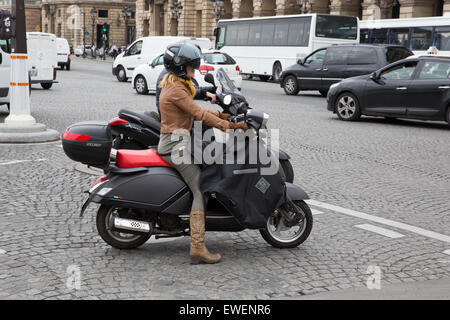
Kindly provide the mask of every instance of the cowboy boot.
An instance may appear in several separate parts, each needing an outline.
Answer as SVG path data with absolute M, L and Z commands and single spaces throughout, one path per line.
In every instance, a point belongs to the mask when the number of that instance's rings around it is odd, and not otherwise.
M 221 258 L 221 254 L 211 254 L 206 247 L 204 243 L 205 227 L 205 216 L 204 211 L 191 211 L 190 216 L 190 233 L 191 237 L 190 254 L 190 264 L 197 264 L 200 262 L 211 264 L 219 262 Z

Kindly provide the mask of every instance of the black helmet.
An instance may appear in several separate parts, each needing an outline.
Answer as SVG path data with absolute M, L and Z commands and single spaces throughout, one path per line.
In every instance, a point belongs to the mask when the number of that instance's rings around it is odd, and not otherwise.
M 201 57 L 201 53 L 199 49 L 194 45 L 190 43 L 184 42 L 182 43 L 176 43 L 168 46 L 164 54 L 164 65 L 167 70 L 172 73 L 178 76 L 182 77 L 186 76 L 187 72 L 186 66 L 190 66 L 195 69 L 198 69 L 200 66 Z

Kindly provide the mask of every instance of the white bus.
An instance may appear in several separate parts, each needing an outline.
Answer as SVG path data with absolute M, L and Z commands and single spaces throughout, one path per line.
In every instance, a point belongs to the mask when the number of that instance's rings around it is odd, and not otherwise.
M 360 21 L 360 35 L 361 43 L 388 44 L 397 44 L 402 45 L 412 50 L 415 55 L 425 55 L 430 47 L 437 47 L 439 55 L 450 55 L 450 16 L 444 16 L 442 17 L 408 18 L 402 19 L 392 19 L 370 20 Z
M 334 44 L 340 44 L 359 43 L 359 37 L 358 18 L 356 17 L 321 14 L 306 14 L 302 15 L 294 15 L 254 18 L 220 20 L 214 32 L 216 39 L 215 48 L 231 55 L 239 64 L 242 74 L 251 75 L 258 75 L 263 80 L 267 80 L 271 77 L 277 82 L 282 71 L 289 66 L 295 64 L 297 60 L 303 58 L 313 51 L 320 48 Z

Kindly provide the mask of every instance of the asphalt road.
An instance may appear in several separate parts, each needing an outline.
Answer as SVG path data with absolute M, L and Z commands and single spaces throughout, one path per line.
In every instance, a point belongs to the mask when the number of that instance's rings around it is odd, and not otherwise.
M 123 251 L 110 248 L 98 236 L 95 229 L 95 206 L 90 207 L 85 218 L 79 220 L 78 215 L 84 196 L 81 191 L 88 189 L 95 177 L 72 169 L 75 164 L 63 154 L 60 142 L 34 145 L 0 145 L 0 249 L 0 298 L 157 298 L 240 298 L 257 299 L 297 297 L 323 292 L 332 297 L 334 292 L 355 288 L 366 289 L 369 282 L 379 275 L 381 292 L 385 286 L 420 283 L 431 280 L 448 279 L 450 270 L 450 206 L 448 199 L 450 192 L 450 131 L 445 123 L 400 120 L 388 121 L 382 118 L 365 118 L 355 123 L 343 122 L 326 110 L 326 100 L 317 92 L 302 92 L 297 96 L 286 96 L 278 84 L 249 80 L 243 82 L 243 93 L 252 107 L 270 114 L 269 127 L 280 129 L 281 148 L 290 154 L 295 174 L 295 183 L 303 187 L 311 197 L 310 205 L 315 211 L 313 232 L 308 240 L 297 249 L 279 250 L 268 246 L 256 231 L 207 234 L 207 243 L 211 250 L 223 253 L 223 262 L 213 266 L 189 266 L 188 261 L 189 238 L 180 238 L 170 241 L 151 241 L 137 250 Z M 119 109 L 155 110 L 155 99 L 153 95 L 142 96 L 133 91 L 130 83 L 119 83 L 111 73 L 111 62 L 74 58 L 70 71 L 58 71 L 58 83 L 47 91 L 34 84 L 31 97 L 32 113 L 37 121 L 61 132 L 72 123 L 85 120 L 108 120 L 114 117 Z M 72 265 L 80 271 L 81 281 L 79 290 L 67 285 Z M 0 105 L 0 122 L 6 115 L 6 108 Z M 205 102 L 199 102 L 203 107 L 217 108 Z

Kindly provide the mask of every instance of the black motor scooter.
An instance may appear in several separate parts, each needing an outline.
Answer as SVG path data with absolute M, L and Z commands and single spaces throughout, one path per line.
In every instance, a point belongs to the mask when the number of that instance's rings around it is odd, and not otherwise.
M 82 207 L 81 216 L 91 202 L 100 204 L 96 218 L 97 230 L 104 241 L 114 247 L 121 249 L 131 249 L 142 245 L 154 234 L 156 239 L 189 235 L 189 220 L 192 198 L 190 190 L 176 170 L 159 156 L 155 149 L 138 150 L 118 149 L 115 158 L 115 162 L 111 161 L 112 134 L 110 124 L 91 121 L 78 123 L 68 127 L 62 136 L 63 151 L 73 160 L 104 169 L 105 174 L 97 179 L 88 192 L 89 197 Z M 285 196 L 281 198 L 276 208 L 267 220 L 266 227 L 260 230 L 262 237 L 271 245 L 278 248 L 293 248 L 304 242 L 311 232 L 313 221 L 311 211 L 305 201 L 309 196 L 300 188 L 290 183 L 286 183 Z M 205 231 L 222 231 L 237 232 L 245 229 L 235 218 L 224 204 L 211 194 L 205 209 Z M 244 121 L 252 129 L 258 131 L 265 128 L 269 115 L 254 111 L 236 116 L 232 121 Z M 218 94 L 218 100 L 235 109 L 239 100 L 224 92 Z M 221 84 L 223 89 L 226 84 Z
M 113 138 L 113 149 L 130 149 L 141 150 L 151 148 L 156 148 L 159 142 L 161 124 L 160 123 L 159 115 L 155 112 L 148 113 L 125 109 L 120 109 L 117 117 L 109 121 Z M 238 103 L 231 105 L 225 105 L 218 100 L 216 102 L 223 110 L 223 112 L 236 116 L 240 113 L 244 113 L 248 108 L 248 104 L 241 92 L 230 82 L 228 91 Z M 282 150 L 278 150 L 280 167 L 280 174 L 286 182 L 294 183 L 294 173 L 292 165 L 290 161 L 290 156 Z M 214 77 L 209 73 L 205 75 L 205 81 L 211 84 L 215 87 Z

